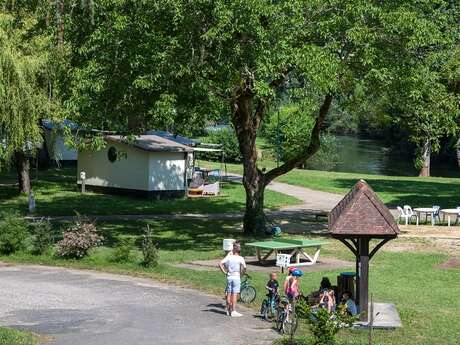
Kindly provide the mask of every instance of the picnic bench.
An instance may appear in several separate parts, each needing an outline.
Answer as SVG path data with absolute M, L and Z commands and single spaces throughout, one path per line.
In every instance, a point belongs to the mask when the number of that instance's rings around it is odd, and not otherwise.
M 247 243 L 246 246 L 251 246 L 256 248 L 256 253 L 259 263 L 262 263 L 267 260 L 273 253 L 276 259 L 277 254 L 289 254 L 295 257 L 295 263 L 288 264 L 287 267 L 292 266 L 299 266 L 314 265 L 319 258 L 321 246 L 327 244 L 326 242 L 304 239 L 295 240 L 297 239 L 288 239 L 278 238 L 273 240 Z M 304 250 L 307 248 L 314 248 L 314 254 L 310 255 Z M 300 261 L 303 257 L 308 261 Z M 264 256 L 262 250 L 266 252 Z

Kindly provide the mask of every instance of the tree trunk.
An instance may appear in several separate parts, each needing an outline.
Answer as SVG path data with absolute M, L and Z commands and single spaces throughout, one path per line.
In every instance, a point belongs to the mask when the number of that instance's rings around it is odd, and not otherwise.
M 460 169 L 460 136 L 457 140 L 456 145 L 456 150 L 457 164 Z
M 422 162 L 422 166 L 420 171 L 419 176 L 424 177 L 430 176 L 430 168 L 431 148 L 431 144 L 430 140 L 426 140 L 422 148 L 421 155 Z
M 259 173 L 257 169 L 245 165 L 243 182 L 246 193 L 246 204 L 243 225 L 244 233 L 264 233 L 266 225 L 264 210 L 264 195 L 265 185 L 263 182 L 263 175 Z
M 257 156 L 256 139 L 261 120 L 265 112 L 265 103 L 260 100 L 254 114 L 253 105 L 254 99 L 252 93 L 247 91 L 240 96 L 233 104 L 233 114 L 232 119 L 238 140 L 239 144 L 239 148 L 243 158 L 243 166 L 244 170 L 243 179 L 243 183 L 246 193 L 246 204 L 243 227 L 245 233 L 263 233 L 265 230 L 264 199 L 264 191 L 265 187 L 264 174 L 257 166 Z
M 263 233 L 266 228 L 266 220 L 264 212 L 264 191 L 267 184 L 277 177 L 291 170 L 308 159 L 316 153 L 320 146 L 320 134 L 323 121 L 329 110 L 332 100 L 332 95 L 326 95 L 321 106 L 313 129 L 311 135 L 311 141 L 308 147 L 303 150 L 298 156 L 276 168 L 265 173 L 257 167 L 257 154 L 256 141 L 257 133 L 266 110 L 266 105 L 263 100 L 259 100 L 255 110 L 253 107 L 254 98 L 252 93 L 246 89 L 233 103 L 233 110 L 232 121 L 235 129 L 239 144 L 239 148 L 243 158 L 243 164 L 244 170 L 243 183 L 246 193 L 246 204 L 243 227 L 245 234 L 256 233 Z
M 58 41 L 58 45 L 62 47 L 64 40 L 64 0 L 57 0 L 56 4 L 57 8 L 56 11 L 57 17 L 57 21 Z
M 25 152 L 17 151 L 15 153 L 15 160 L 17 172 L 19 189 L 20 193 L 29 193 L 31 189 L 29 171 L 30 173 L 30 165 L 28 157 L 23 153 Z

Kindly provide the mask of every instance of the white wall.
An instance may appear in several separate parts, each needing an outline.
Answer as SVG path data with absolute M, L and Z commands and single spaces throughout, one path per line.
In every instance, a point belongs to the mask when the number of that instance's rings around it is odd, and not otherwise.
M 134 148 L 128 145 L 112 142 L 108 142 L 107 147 L 99 151 L 90 151 L 86 150 L 78 152 L 78 163 L 77 178 L 80 179 L 80 171 L 86 171 L 86 184 L 92 186 L 112 187 L 139 190 L 149 190 L 149 152 Z M 113 163 L 109 161 L 107 154 L 108 150 L 113 146 L 120 152 L 125 152 L 127 156 L 119 159 Z
M 161 191 L 168 190 L 185 190 L 185 176 L 186 166 L 185 153 L 177 152 L 150 152 L 149 173 L 150 173 L 149 180 L 149 189 Z
M 77 160 L 78 156 L 76 149 L 66 146 L 63 136 L 60 135 L 49 130 L 46 130 L 45 134 L 46 146 L 48 150 L 51 159 L 59 161 L 70 161 Z

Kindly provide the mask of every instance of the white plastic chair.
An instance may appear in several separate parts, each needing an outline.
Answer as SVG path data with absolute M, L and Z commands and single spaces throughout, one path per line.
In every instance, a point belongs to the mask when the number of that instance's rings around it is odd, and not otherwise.
M 400 224 L 400 221 L 402 218 L 405 219 L 405 224 L 408 225 L 409 219 L 410 218 L 400 206 L 397 206 L 398 214 L 398 224 Z
M 438 205 L 433 205 L 432 208 L 436 211 L 433 214 L 433 222 L 434 224 L 436 222 L 436 218 L 438 218 L 438 221 L 441 222 L 440 215 L 440 211 L 441 207 Z

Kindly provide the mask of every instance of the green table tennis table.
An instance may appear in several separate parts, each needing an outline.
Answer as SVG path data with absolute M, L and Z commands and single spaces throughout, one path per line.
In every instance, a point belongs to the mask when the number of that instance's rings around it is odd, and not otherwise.
M 314 265 L 319 258 L 321 246 L 327 244 L 327 242 L 306 239 L 302 240 L 288 239 L 279 238 L 273 240 L 248 243 L 245 245 L 255 247 L 258 260 L 261 263 L 267 260 L 273 253 L 276 259 L 277 254 L 288 254 L 295 257 L 295 263 L 288 264 L 287 267 L 292 266 L 301 266 Z M 314 254 L 310 255 L 305 251 L 308 247 L 314 250 Z M 303 257 L 308 261 L 301 261 Z M 262 251 L 266 251 L 265 252 L 263 256 Z

